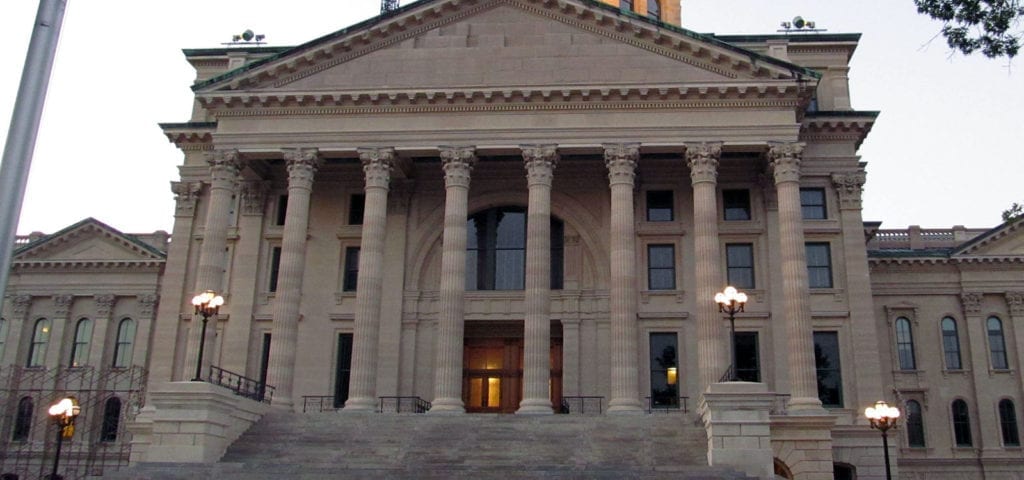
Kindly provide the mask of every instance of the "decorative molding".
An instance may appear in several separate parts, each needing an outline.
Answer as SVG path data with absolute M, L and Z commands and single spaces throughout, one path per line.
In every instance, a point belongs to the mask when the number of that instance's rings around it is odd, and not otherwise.
M 7 296 L 11 303 L 14 316 L 23 320 L 27 318 L 32 302 L 32 295 L 22 294 Z
M 191 217 L 195 214 L 195 209 L 199 195 L 202 189 L 202 184 L 198 182 L 181 182 L 171 181 L 171 189 L 175 196 L 176 207 L 175 212 L 175 216 L 182 216 Z
M 636 168 L 639 160 L 640 143 L 624 143 L 620 144 L 603 144 L 605 162 L 609 172 L 609 179 L 610 185 L 622 184 L 635 185 Z
M 240 152 L 236 149 L 227 149 L 225 150 L 215 150 L 207 154 L 207 161 L 210 166 L 211 184 L 213 188 L 223 188 L 234 190 L 236 186 L 242 166 Z
M 1024 292 L 1006 292 L 1005 296 L 1007 305 L 1011 315 L 1015 317 L 1024 316 Z
M 73 295 L 65 294 L 59 294 L 52 296 L 55 308 L 54 313 L 55 318 L 68 318 L 69 312 L 74 299 Z
M 113 307 L 116 302 L 116 296 L 111 294 L 102 294 L 94 296 L 97 317 L 102 318 L 110 318 L 112 313 Z
M 539 185 L 544 185 L 550 187 L 552 183 L 554 170 L 559 160 L 559 156 L 557 150 L 557 145 L 549 144 L 545 145 L 524 145 L 520 146 L 527 171 L 528 186 Z
M 379 188 L 388 189 L 391 177 L 391 172 L 395 165 L 396 152 L 394 148 L 390 147 L 385 147 L 381 148 L 361 148 L 357 149 L 363 168 L 365 179 L 366 188 Z
M 704 142 L 700 143 L 686 143 L 686 150 L 685 154 L 688 165 L 691 171 L 691 180 L 693 184 L 702 183 L 716 183 L 717 177 L 717 171 L 722 148 L 722 142 Z
M 976 315 L 981 313 L 981 303 L 982 303 L 984 294 L 976 292 L 965 292 L 961 294 L 961 299 L 965 314 L 970 315 Z
M 440 146 L 439 150 L 443 168 L 446 187 L 454 187 L 469 188 L 471 177 L 471 173 L 477 160 L 475 153 L 475 147 L 471 146 Z
M 860 210 L 862 207 L 862 195 L 863 189 L 866 179 L 866 175 L 864 171 L 846 174 L 834 174 L 830 177 L 839 195 L 841 205 L 841 209 L 853 209 Z
M 768 156 L 773 172 L 774 179 L 776 184 L 788 182 L 800 182 L 800 168 L 802 160 L 802 155 L 805 145 L 803 142 L 769 142 L 769 147 Z
M 281 150 L 287 165 L 286 167 L 288 174 L 288 189 L 297 188 L 311 190 L 313 185 L 314 177 L 322 162 L 320 155 L 319 150 L 315 148 L 291 148 Z
M 159 298 L 158 294 L 142 294 L 137 296 L 138 306 L 138 315 L 144 319 L 150 319 L 154 318 L 155 310 L 158 304 Z

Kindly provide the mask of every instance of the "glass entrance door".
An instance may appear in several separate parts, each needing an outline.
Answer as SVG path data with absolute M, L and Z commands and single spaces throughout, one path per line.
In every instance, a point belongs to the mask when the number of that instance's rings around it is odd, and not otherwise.
M 466 337 L 464 346 L 463 387 L 463 399 L 467 412 L 480 413 L 513 413 L 517 410 L 522 399 L 522 386 L 524 349 L 522 338 L 476 338 Z M 551 338 L 551 370 L 550 387 L 552 406 L 557 409 L 561 402 L 562 372 L 562 343 L 560 338 Z

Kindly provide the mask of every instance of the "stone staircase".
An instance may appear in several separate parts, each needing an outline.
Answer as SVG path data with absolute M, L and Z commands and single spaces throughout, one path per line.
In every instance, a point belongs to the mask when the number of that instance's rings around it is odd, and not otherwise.
M 630 416 L 587 416 L 565 415 L 544 416 L 488 415 L 437 416 L 425 415 L 348 415 L 336 413 L 297 414 L 275 411 L 267 415 L 233 444 L 220 462 L 212 465 L 147 464 L 120 471 L 113 478 L 136 479 L 337 479 L 523 479 L 546 478 L 571 479 L 683 479 L 687 480 L 748 479 L 743 473 L 706 466 L 707 439 L 703 427 L 695 425 L 693 416 L 681 414 L 661 414 Z

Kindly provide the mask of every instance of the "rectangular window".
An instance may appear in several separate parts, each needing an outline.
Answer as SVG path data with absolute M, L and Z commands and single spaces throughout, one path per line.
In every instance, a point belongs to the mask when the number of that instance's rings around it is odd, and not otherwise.
M 550 290 L 562 290 L 564 287 L 564 223 L 553 218 L 550 224 Z
M 741 190 L 723 190 L 722 193 L 724 209 L 724 219 L 727 221 L 746 221 L 751 219 L 751 211 L 750 194 L 749 190 L 743 189 Z
M 275 225 L 280 226 L 285 225 L 287 212 L 288 199 L 288 195 L 279 195 L 276 211 Z
M 827 212 L 825 196 L 825 190 L 822 188 L 800 188 L 800 196 L 803 219 L 807 220 L 820 219 L 827 219 Z
M 669 222 L 674 220 L 674 198 L 673 191 L 669 190 L 661 190 L 653 191 L 646 191 L 646 219 L 650 222 Z
M 677 334 L 673 333 L 650 333 L 650 373 L 651 395 L 650 408 L 679 408 L 678 386 L 679 382 Z
M 755 382 L 760 382 L 759 349 L 758 332 L 736 332 L 735 336 L 736 374 L 737 378 L 742 381 Z
M 278 280 L 281 255 L 281 247 L 273 247 L 271 251 L 271 258 L 269 276 L 268 291 L 272 293 L 277 291 Z
M 819 397 L 824 407 L 839 408 L 843 407 L 842 390 L 842 381 L 838 332 L 830 331 L 817 331 L 813 333 L 818 392 Z
M 345 250 L 345 258 L 343 284 L 343 291 L 348 292 L 353 292 L 357 290 L 360 247 L 347 247 Z
M 750 289 L 755 288 L 754 266 L 753 255 L 753 245 L 748 243 L 742 244 L 727 244 L 726 249 L 727 271 L 727 280 L 728 284 L 741 289 Z
M 808 283 L 810 288 L 833 288 L 830 244 L 826 242 L 810 242 L 805 244 L 808 275 Z
M 365 194 L 354 194 L 350 196 L 348 223 L 350 225 L 362 225 L 365 205 Z
M 343 407 L 349 396 L 349 386 L 351 374 L 351 363 L 353 348 L 353 334 L 349 333 L 339 333 L 338 337 L 335 379 L 334 400 L 333 404 L 335 408 L 339 408 Z
M 661 244 L 655 245 L 648 245 L 648 290 L 675 290 L 675 272 L 674 245 L 668 244 Z

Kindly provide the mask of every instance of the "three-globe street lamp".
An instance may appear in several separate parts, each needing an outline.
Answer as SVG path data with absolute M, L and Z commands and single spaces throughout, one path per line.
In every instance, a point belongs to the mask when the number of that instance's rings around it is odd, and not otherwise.
M 744 306 L 748 299 L 746 294 L 738 291 L 734 286 L 727 286 L 724 291 L 716 294 L 714 299 L 718 303 L 720 312 L 729 314 L 731 334 L 731 365 L 729 371 L 729 381 L 738 381 L 736 369 L 737 362 L 735 340 L 735 314 L 744 311 Z
M 63 478 L 57 475 L 63 439 L 72 437 L 74 432 L 74 424 L 76 419 L 81 412 L 81 408 L 73 397 L 68 397 L 61 400 L 49 408 L 48 413 L 55 425 L 58 425 L 56 449 L 50 480 L 55 480 Z
M 224 304 L 224 299 L 212 290 L 207 290 L 193 297 L 192 302 L 195 308 L 195 314 L 202 316 L 202 325 L 195 376 L 192 381 L 201 381 L 201 372 L 207 324 L 209 317 L 217 315 L 220 307 Z
M 891 474 L 887 435 L 887 431 L 895 426 L 896 422 L 900 415 L 899 409 L 890 406 L 884 401 L 879 401 L 872 407 L 865 408 L 865 415 L 868 419 L 872 428 L 879 430 L 882 433 L 886 475 L 887 480 L 891 480 Z

